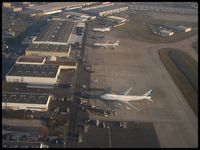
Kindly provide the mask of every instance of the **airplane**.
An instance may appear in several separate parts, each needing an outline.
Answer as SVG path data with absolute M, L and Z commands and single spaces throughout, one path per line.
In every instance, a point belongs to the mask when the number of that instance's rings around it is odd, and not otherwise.
M 119 40 L 114 43 L 112 44 L 107 42 L 110 42 L 108 41 L 105 43 L 93 43 L 93 46 L 96 48 L 100 47 L 101 49 L 101 47 L 104 48 L 111 48 L 115 49 L 115 47 L 119 45 Z
M 128 107 L 125 108 L 129 109 L 133 108 L 134 109 L 138 111 L 140 110 L 135 106 L 134 105 L 129 103 L 131 101 L 137 101 L 146 99 L 152 101 L 154 100 L 151 99 L 151 95 L 153 91 L 154 90 L 150 90 L 143 95 L 139 96 L 133 95 L 129 95 L 127 94 L 131 91 L 132 87 L 130 88 L 123 94 L 117 95 L 119 94 L 104 94 L 100 96 L 103 100 L 110 101 L 116 101 L 120 103 L 124 104 Z
M 106 27 L 108 28 L 104 27 L 106 28 L 93 28 L 92 31 L 99 32 L 111 31 L 110 30 L 111 27 Z

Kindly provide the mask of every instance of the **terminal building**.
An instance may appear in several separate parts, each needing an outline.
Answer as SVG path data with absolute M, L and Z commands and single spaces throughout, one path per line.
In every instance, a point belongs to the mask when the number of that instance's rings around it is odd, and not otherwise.
M 49 104 L 51 97 L 49 94 L 42 94 L 24 93 L 7 92 L 3 92 L 2 95 L 2 109 L 22 110 L 28 110 L 43 111 L 47 111 L 48 109 Z
M 94 16 L 84 13 L 76 11 L 66 11 L 68 12 L 59 13 L 58 15 L 54 15 L 52 18 L 52 20 L 65 21 L 65 20 L 80 21 L 86 21 L 96 19 L 96 16 Z
M 95 2 L 58 2 L 60 3 L 56 2 L 51 2 L 41 5 L 36 5 L 29 7 L 28 8 L 28 9 L 24 11 L 24 13 L 29 15 L 32 16 L 37 16 L 48 15 L 57 13 L 62 12 L 63 9 L 71 9 L 79 7 L 81 7 L 93 4 Z

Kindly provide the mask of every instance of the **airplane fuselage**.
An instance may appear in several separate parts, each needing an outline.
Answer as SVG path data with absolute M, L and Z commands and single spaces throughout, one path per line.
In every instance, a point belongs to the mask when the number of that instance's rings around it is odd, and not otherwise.
M 149 99 L 151 97 L 145 96 L 135 96 L 123 95 L 109 94 L 105 94 L 101 96 L 102 99 L 107 100 L 114 100 L 127 101 L 127 102 L 132 101 L 136 101 L 145 99 Z

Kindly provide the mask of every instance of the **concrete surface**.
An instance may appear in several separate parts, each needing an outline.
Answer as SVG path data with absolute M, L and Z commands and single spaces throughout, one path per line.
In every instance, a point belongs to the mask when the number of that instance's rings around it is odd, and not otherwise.
M 133 86 L 132 91 L 128 94 L 142 95 L 150 89 L 155 90 L 152 96 L 153 102 L 146 100 L 135 102 L 133 102 L 135 106 L 139 108 L 139 112 L 132 110 L 126 110 L 123 105 L 117 112 L 118 115 L 114 116 L 105 117 L 92 114 L 90 115 L 90 119 L 108 120 L 119 121 L 124 120 L 128 121 L 152 123 L 157 134 L 161 147 L 198 147 L 198 120 L 190 107 L 178 88 L 177 87 L 159 57 L 158 53 L 158 49 L 168 47 L 182 49 L 198 62 L 198 57 L 191 45 L 199 36 L 195 36 L 190 38 L 176 43 L 154 44 L 137 41 L 128 38 L 120 39 L 116 30 L 115 29 L 108 33 L 106 33 L 105 39 L 120 40 L 119 45 L 114 52 L 112 49 L 92 49 L 91 47 L 87 47 L 86 54 L 86 59 L 88 60 L 88 64 L 91 64 L 92 68 L 95 72 L 91 74 L 91 80 L 98 80 L 98 83 L 91 82 L 91 88 L 105 88 L 111 87 L 112 91 L 118 92 L 125 91 L 130 87 Z M 102 105 L 99 99 L 93 99 L 89 100 L 98 105 Z

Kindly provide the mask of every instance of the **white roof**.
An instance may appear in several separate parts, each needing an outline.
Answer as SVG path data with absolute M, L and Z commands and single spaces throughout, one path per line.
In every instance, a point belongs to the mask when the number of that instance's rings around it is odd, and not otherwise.
M 29 9 L 41 11 L 50 11 L 64 8 L 77 6 L 87 4 L 85 3 L 90 3 L 88 2 L 51 2 L 46 4 L 40 5 L 36 5 L 29 7 Z
M 85 24 L 84 22 L 79 22 L 78 21 L 77 26 L 83 26 L 84 28 Z
M 67 13 L 67 14 L 81 17 L 90 17 L 90 15 L 82 13 L 71 11 L 65 13 Z
M 126 19 L 126 18 L 115 16 L 106 16 L 109 18 L 118 20 L 122 20 Z

